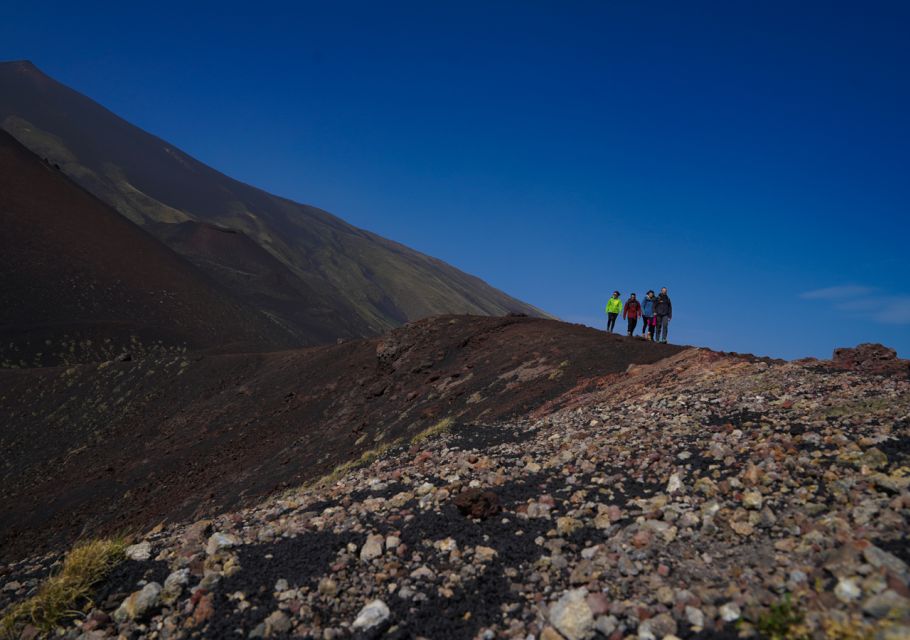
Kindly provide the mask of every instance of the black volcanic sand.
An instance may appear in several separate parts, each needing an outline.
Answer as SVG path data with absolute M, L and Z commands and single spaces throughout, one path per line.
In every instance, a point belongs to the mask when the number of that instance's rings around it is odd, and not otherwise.
M 534 431 L 519 427 L 495 426 L 476 424 L 460 426 L 454 431 L 447 444 L 452 448 L 483 451 L 491 447 L 507 444 L 526 442 L 534 436 Z
M 390 626 L 357 637 L 411 638 L 419 635 L 432 638 L 472 638 L 480 628 L 500 620 L 501 606 L 519 602 L 520 596 L 510 590 L 510 583 L 503 571 L 507 568 L 528 568 L 548 550 L 532 542 L 554 526 L 554 521 L 541 518 L 523 519 L 516 516 L 513 509 L 545 494 L 553 495 L 556 505 L 551 512 L 554 519 L 562 512 L 561 504 L 579 487 L 590 483 L 592 476 L 577 475 L 575 484 L 567 484 L 563 478 L 533 473 L 524 481 L 493 488 L 505 510 L 485 520 L 476 520 L 463 516 L 451 501 L 437 511 L 418 511 L 413 519 L 402 524 L 374 519 L 369 523 L 372 532 L 388 535 L 396 533 L 411 550 L 426 552 L 425 543 L 452 537 L 461 549 L 480 545 L 494 548 L 498 554 L 482 575 L 455 588 L 452 598 L 442 597 L 433 587 L 423 592 L 426 599 L 419 601 L 401 599 L 394 594 L 382 597 L 392 612 Z M 243 570 L 219 583 L 215 590 L 216 617 L 204 628 L 203 637 L 220 639 L 240 627 L 248 633 L 279 607 L 272 589 L 278 579 L 286 579 L 291 587 L 307 586 L 314 590 L 320 578 L 331 575 L 330 566 L 347 543 L 363 544 L 367 534 L 336 533 L 321 531 L 264 544 L 242 546 L 237 553 Z M 615 505 L 626 506 L 631 499 L 651 496 L 660 491 L 660 486 L 629 481 L 613 485 Z M 604 531 L 582 528 L 565 537 L 567 548 L 577 551 L 603 539 Z M 240 613 L 227 595 L 240 590 L 254 607 Z M 417 511 L 416 498 L 404 505 L 401 510 Z M 433 562 L 434 570 L 440 570 L 439 562 Z
M 564 503 L 580 486 L 590 486 L 594 475 L 577 474 L 570 485 L 563 476 L 530 473 L 523 481 L 488 489 L 497 495 L 505 511 L 481 521 L 463 516 L 451 501 L 437 510 L 419 511 L 416 498 L 400 508 L 415 515 L 407 522 L 367 518 L 367 530 L 385 535 L 396 533 L 412 552 L 432 553 L 426 545 L 451 536 L 461 549 L 481 545 L 494 548 L 498 555 L 485 566 L 484 573 L 454 588 L 450 599 L 439 594 L 435 587 L 420 589 L 421 599 L 401 599 L 396 594 L 381 596 L 392 612 L 387 626 L 354 636 L 362 639 L 383 637 L 403 639 L 421 636 L 444 640 L 473 638 L 481 628 L 501 620 L 502 607 L 521 602 L 522 595 L 511 590 L 506 567 L 525 571 L 548 550 L 532 541 L 552 528 L 555 520 L 518 518 L 514 509 L 547 493 L 556 501 L 551 513 L 554 519 L 564 512 Z M 279 606 L 273 592 L 275 583 L 283 577 L 291 586 L 315 589 L 320 578 L 331 576 L 331 566 L 349 543 L 361 546 L 367 533 L 315 531 L 268 543 L 245 545 L 237 550 L 242 570 L 217 584 L 213 589 L 215 616 L 193 636 L 212 639 L 232 636 L 241 628 L 245 637 Z M 165 563 L 125 561 L 96 589 L 94 600 L 109 610 L 146 581 L 163 582 L 168 573 Z M 629 509 L 632 498 L 646 498 L 662 491 L 659 485 L 623 480 L 618 470 L 601 470 L 597 477 L 614 478 L 612 503 Z M 564 539 L 569 550 L 577 553 L 586 546 L 602 541 L 606 532 L 583 527 Z M 737 636 L 732 627 L 719 631 L 681 632 L 680 638 L 698 640 L 731 640 Z M 391 497 L 405 486 L 390 483 L 358 498 L 381 495 Z M 312 607 L 315 616 L 332 617 L 332 600 L 318 600 Z M 228 595 L 241 591 L 252 606 L 241 613 Z M 447 559 L 436 557 L 430 566 L 438 573 L 450 568 Z M 306 511 L 320 511 L 337 503 L 327 501 L 301 508 Z M 343 570 L 356 572 L 357 558 Z M 617 525 L 627 522 L 632 514 Z
M 420 511 L 415 498 L 400 508 L 415 515 L 407 522 L 367 517 L 363 523 L 367 531 L 386 535 L 397 534 L 411 551 L 427 552 L 425 545 L 451 536 L 461 549 L 482 545 L 494 548 L 498 555 L 486 566 L 483 574 L 454 588 L 450 599 L 440 595 L 434 586 L 420 590 L 421 599 L 401 599 L 396 594 L 381 596 L 392 612 L 387 626 L 357 635 L 357 639 L 387 637 L 401 640 L 421 636 L 442 640 L 472 638 L 480 629 L 501 620 L 502 606 L 520 602 L 522 594 L 512 591 L 505 569 L 510 568 L 525 572 L 548 550 L 532 541 L 554 527 L 554 521 L 568 506 L 566 502 L 579 487 L 590 486 L 596 474 L 575 474 L 571 483 L 559 473 L 532 473 L 521 481 L 485 489 L 496 493 L 504 511 L 481 521 L 463 516 L 452 499 L 437 510 Z M 279 607 L 273 592 L 275 583 L 283 577 L 291 587 L 315 589 L 320 578 L 331 576 L 331 566 L 349 543 L 362 546 L 367 533 L 315 531 L 267 543 L 244 545 L 236 550 L 242 570 L 217 584 L 213 591 L 215 615 L 204 627 L 194 633 L 194 637 L 219 638 L 234 636 L 238 628 L 246 635 Z M 95 601 L 110 609 L 146 581 L 163 582 L 168 573 L 165 563 L 126 561 L 115 569 L 94 594 Z M 610 502 L 632 512 L 616 524 L 621 527 L 637 514 L 629 501 L 661 493 L 661 486 L 624 478 L 620 469 L 599 469 L 596 477 L 614 481 L 601 489 L 612 492 Z M 515 509 L 546 494 L 553 496 L 552 519 L 517 517 Z M 605 531 L 584 527 L 563 538 L 568 550 L 576 552 L 603 539 Z M 731 640 L 737 636 L 731 628 L 719 631 L 683 632 L 680 638 L 698 640 Z M 391 482 L 346 498 L 360 500 L 373 496 L 390 497 L 407 487 Z M 312 607 L 314 615 L 329 618 L 338 614 L 331 609 L 332 601 L 318 600 Z M 252 606 L 242 613 L 228 595 L 241 591 Z M 319 512 L 338 503 L 334 500 L 301 507 L 305 511 Z M 447 569 L 448 561 L 437 558 L 429 565 L 438 573 Z M 356 558 L 342 570 L 356 571 Z M 469 438 L 481 433 L 481 429 L 468 430 Z M 449 444 L 457 440 L 464 446 L 464 439 L 450 437 Z M 503 430 L 510 439 L 518 432 Z
M 44 550 L 67 548 L 83 530 L 99 536 L 126 531 L 144 531 L 162 521 L 196 518 L 253 504 L 272 493 L 316 479 L 381 444 L 403 442 L 446 419 L 471 427 L 456 430 L 453 446 L 479 448 L 527 437 L 523 432 L 481 426 L 528 416 L 546 403 L 554 409 L 581 389 L 621 374 L 632 364 L 652 363 L 680 352 L 684 348 L 611 335 L 586 327 L 533 318 L 457 316 L 433 318 L 408 325 L 379 338 L 293 351 L 236 355 L 162 354 L 121 362 L 84 365 L 65 369 L 0 370 L 0 444 L 6 455 L 0 473 L 0 559 L 8 561 Z

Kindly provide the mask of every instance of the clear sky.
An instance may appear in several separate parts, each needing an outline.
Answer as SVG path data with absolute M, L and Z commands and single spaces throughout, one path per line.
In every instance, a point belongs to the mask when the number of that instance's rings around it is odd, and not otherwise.
M 605 300 L 614 288 L 626 294 L 667 285 L 674 303 L 671 341 L 782 357 L 829 356 L 833 348 L 868 341 L 884 342 L 910 357 L 910 2 L 602 0 L 594 1 L 370 2 L 143 3 L 6 2 L 0 29 L 0 59 L 30 59 L 52 76 L 225 173 L 283 196 L 322 207 L 353 223 L 434 255 L 566 320 L 603 326 Z

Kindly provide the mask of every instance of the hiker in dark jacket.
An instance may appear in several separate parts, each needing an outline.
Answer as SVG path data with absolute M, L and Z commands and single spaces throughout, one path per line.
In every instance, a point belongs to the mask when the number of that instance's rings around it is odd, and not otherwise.
M 672 304 L 667 292 L 667 288 L 663 286 L 654 303 L 654 311 L 656 331 L 656 338 L 662 343 L 667 343 L 668 324 L 672 317 Z
M 654 310 L 655 295 L 653 290 L 649 290 L 641 304 L 642 308 L 642 321 L 643 319 L 642 332 L 643 336 L 647 335 L 649 339 L 653 340 L 654 336 L 654 324 L 653 320 Z
M 629 298 L 626 302 L 623 309 L 623 319 L 628 319 L 627 336 L 632 337 L 637 324 L 638 319 L 641 315 L 642 311 L 640 303 L 637 301 L 635 293 L 631 293 Z

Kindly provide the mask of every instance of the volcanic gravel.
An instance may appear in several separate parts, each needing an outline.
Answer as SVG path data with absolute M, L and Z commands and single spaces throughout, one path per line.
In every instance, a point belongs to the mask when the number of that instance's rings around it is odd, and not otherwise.
M 910 636 L 910 570 L 906 548 L 910 527 L 910 474 L 905 455 L 910 412 L 910 380 L 863 370 L 829 372 L 811 362 L 777 363 L 692 350 L 573 392 L 561 409 L 533 419 L 461 426 L 391 451 L 357 468 L 208 521 L 166 526 L 141 537 L 154 550 L 152 563 L 166 563 L 170 571 L 188 570 L 191 578 L 172 604 L 160 602 L 143 615 L 95 625 L 88 638 L 222 638 L 226 637 L 379 638 L 652 639 L 761 637 L 761 620 L 788 598 L 801 621 L 790 628 L 789 637 L 892 640 Z M 465 517 L 454 501 L 468 490 L 494 494 L 501 510 L 482 518 Z M 130 565 L 107 580 L 125 594 L 153 575 Z M 76 619 L 60 630 L 62 637 L 77 638 L 83 631 Z M 33 568 L 58 559 L 48 555 L 16 566 Z M 109 615 L 117 608 L 109 602 L 98 605 Z

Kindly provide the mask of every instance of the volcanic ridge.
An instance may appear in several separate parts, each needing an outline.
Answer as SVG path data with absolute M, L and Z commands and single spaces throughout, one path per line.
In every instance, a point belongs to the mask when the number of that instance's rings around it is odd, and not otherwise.
M 0 377 L 7 398 L 52 393 L 72 379 L 74 396 L 123 380 L 171 365 L 200 407 L 167 389 L 157 410 L 151 404 L 134 410 L 159 427 L 137 432 L 130 457 L 104 459 L 104 450 L 127 446 L 116 428 L 98 437 L 93 448 L 58 454 L 76 458 L 92 488 L 82 496 L 61 498 L 74 476 L 53 478 L 35 494 L 59 491 L 49 502 L 103 529 L 113 514 L 126 513 L 145 528 L 136 529 L 123 562 L 98 585 L 85 613 L 63 622 L 62 637 L 201 638 L 596 638 L 905 638 L 910 630 L 910 368 L 891 351 L 874 345 L 839 351 L 834 360 L 787 362 L 658 345 L 546 320 L 449 317 L 407 326 L 381 339 L 244 359 L 222 356 L 154 363 L 113 363 Z M 59 550 L 26 558 L 7 528 L 6 556 L 19 555 L 1 570 L 5 601 L 26 598 L 64 557 Z M 235 493 L 239 486 L 272 486 L 273 496 L 228 510 L 198 500 L 210 487 Z M 91 465 L 111 464 L 109 484 L 119 483 L 124 498 L 96 497 L 105 485 Z M 216 467 L 179 483 L 174 458 L 183 447 L 192 450 L 182 469 Z M 167 519 L 181 499 L 202 518 Z M 205 457 L 218 441 L 226 443 L 224 455 Z M 243 412 L 258 406 L 255 427 Z M 154 492 L 171 496 L 156 504 Z

